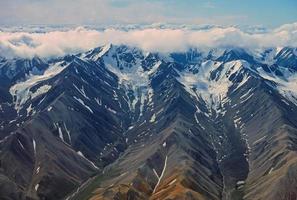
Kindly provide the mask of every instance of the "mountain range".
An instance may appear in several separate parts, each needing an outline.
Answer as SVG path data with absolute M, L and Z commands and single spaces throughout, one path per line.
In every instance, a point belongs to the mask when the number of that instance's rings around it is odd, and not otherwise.
M 133 46 L 108 44 L 82 53 L 53 58 L 6 58 L 0 55 L 0 199 L 7 200 L 99 200 L 103 199 L 128 200 L 297 200 L 297 49 L 288 47 L 253 50 L 231 47 L 207 49 L 192 48 L 186 51 L 169 53 L 147 52 Z

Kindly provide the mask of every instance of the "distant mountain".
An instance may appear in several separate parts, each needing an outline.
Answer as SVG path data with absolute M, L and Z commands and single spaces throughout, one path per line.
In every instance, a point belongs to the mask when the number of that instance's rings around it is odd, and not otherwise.
M 29 59 L 0 57 L 0 199 L 11 200 L 39 199 L 50 200 L 66 199 L 71 200 L 96 199 L 137 200 L 153 199 L 190 200 L 264 200 L 297 200 L 297 49 L 288 47 L 252 51 L 240 48 L 190 49 L 185 52 L 164 53 L 146 52 L 134 47 L 110 44 L 80 54 L 48 59 L 35 58 Z

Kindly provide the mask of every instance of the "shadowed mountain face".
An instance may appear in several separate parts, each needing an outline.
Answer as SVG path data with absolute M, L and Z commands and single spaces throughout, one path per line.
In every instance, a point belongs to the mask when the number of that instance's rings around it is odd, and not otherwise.
M 60 199 L 77 200 L 91 199 L 140 200 L 157 199 L 180 200 L 297 200 L 297 194 L 297 50 L 292 48 L 272 49 L 252 52 L 242 49 L 215 49 L 204 51 L 193 49 L 186 52 L 167 54 L 144 52 L 134 47 L 107 45 L 77 55 L 45 60 L 39 58 L 27 59 L 0 59 L 0 199 L 11 200 L 56 200 Z

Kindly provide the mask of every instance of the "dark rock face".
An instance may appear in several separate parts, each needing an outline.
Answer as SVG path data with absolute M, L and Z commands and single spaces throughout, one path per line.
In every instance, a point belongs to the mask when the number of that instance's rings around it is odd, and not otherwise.
M 29 60 L 19 59 L 0 59 L 0 199 L 19 200 L 28 199 L 32 200 L 43 199 L 49 200 L 66 199 L 111 199 L 124 200 L 128 199 L 143 200 L 149 199 L 194 200 L 238 200 L 242 199 L 255 200 L 295 200 L 297 195 L 297 126 L 296 49 L 289 48 L 264 50 L 260 56 L 241 49 L 216 49 L 205 52 L 193 49 L 183 53 L 174 53 L 167 55 L 152 52 L 144 53 L 139 49 L 126 46 L 107 45 L 83 53 L 45 61 L 38 58 Z

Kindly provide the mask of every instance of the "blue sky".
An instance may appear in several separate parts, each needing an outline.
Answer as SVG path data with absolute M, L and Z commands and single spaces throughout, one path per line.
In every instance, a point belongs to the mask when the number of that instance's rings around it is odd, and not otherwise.
M 230 25 L 260 25 L 268 27 L 276 27 L 280 25 L 297 21 L 297 0 L 8 0 L 0 0 L 0 24 L 10 25 L 49 24 L 75 24 L 79 25 L 88 24 L 136 24 L 165 23 L 188 24 L 207 24 Z

